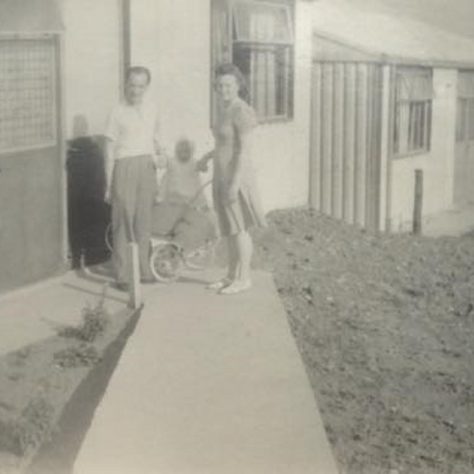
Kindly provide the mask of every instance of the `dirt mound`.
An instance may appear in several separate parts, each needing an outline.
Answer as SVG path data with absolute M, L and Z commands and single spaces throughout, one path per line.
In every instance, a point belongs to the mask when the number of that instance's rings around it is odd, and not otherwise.
M 365 474 L 394 472 L 416 474 L 436 473 L 466 474 L 474 472 L 474 373 L 472 369 L 474 330 L 474 237 L 431 239 L 406 235 L 374 235 L 306 210 L 272 212 L 268 229 L 256 235 L 256 265 L 273 271 L 278 289 L 288 313 L 290 323 L 320 405 L 327 432 L 341 466 L 349 474 Z

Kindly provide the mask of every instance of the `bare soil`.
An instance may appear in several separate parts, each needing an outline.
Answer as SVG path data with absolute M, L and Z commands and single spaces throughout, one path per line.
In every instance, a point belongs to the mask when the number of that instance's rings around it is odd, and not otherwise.
M 321 410 L 327 433 L 342 472 L 349 474 L 472 474 L 474 470 L 474 236 L 432 239 L 407 235 L 374 235 L 307 210 L 277 211 L 269 215 L 269 228 L 256 234 L 255 265 L 272 271 L 295 337 Z
M 111 315 L 99 306 L 84 309 L 84 323 L 76 327 L 58 327 L 58 335 L 37 342 L 0 358 L 0 473 L 10 474 L 22 472 L 26 469 L 43 444 L 54 438 L 62 437 L 58 425 L 64 410 L 80 385 L 89 375 L 95 366 L 101 365 L 108 349 L 127 327 L 134 316 L 133 311 L 126 309 Z

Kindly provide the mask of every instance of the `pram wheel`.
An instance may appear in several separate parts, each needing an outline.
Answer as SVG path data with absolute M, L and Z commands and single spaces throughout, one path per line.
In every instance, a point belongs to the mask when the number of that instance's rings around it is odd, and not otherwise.
M 150 268 L 153 275 L 158 281 L 165 282 L 171 282 L 177 280 L 183 265 L 183 260 L 181 247 L 171 242 L 160 242 L 155 244 L 150 258 Z
M 191 270 L 202 270 L 209 266 L 213 260 L 215 255 L 215 241 L 209 241 L 203 245 L 196 248 L 186 253 L 184 258 L 184 262 L 187 268 Z
M 105 233 L 105 243 L 107 247 L 107 248 L 111 253 L 113 250 L 113 240 L 112 225 L 110 222 L 107 226 Z

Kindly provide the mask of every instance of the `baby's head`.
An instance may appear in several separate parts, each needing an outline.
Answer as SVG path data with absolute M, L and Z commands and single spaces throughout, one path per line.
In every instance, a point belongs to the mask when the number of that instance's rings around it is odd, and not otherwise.
M 183 163 L 187 162 L 193 157 L 194 151 L 194 143 L 190 140 L 186 138 L 180 138 L 176 144 L 175 151 L 176 159 Z

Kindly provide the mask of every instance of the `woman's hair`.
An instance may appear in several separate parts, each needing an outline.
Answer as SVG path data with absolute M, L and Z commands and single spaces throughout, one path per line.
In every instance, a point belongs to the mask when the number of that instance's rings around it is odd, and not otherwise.
M 125 79 L 127 83 L 128 82 L 131 76 L 134 75 L 145 75 L 147 78 L 147 83 L 150 84 L 151 80 L 151 73 L 149 69 L 145 67 L 141 66 L 132 66 L 134 67 L 129 67 L 126 71 Z
M 237 66 L 232 63 L 224 63 L 216 66 L 215 74 L 216 80 L 220 77 L 226 75 L 230 75 L 234 76 L 236 80 L 239 87 L 239 96 L 248 103 L 250 98 L 249 95 L 248 85 L 245 77 Z

